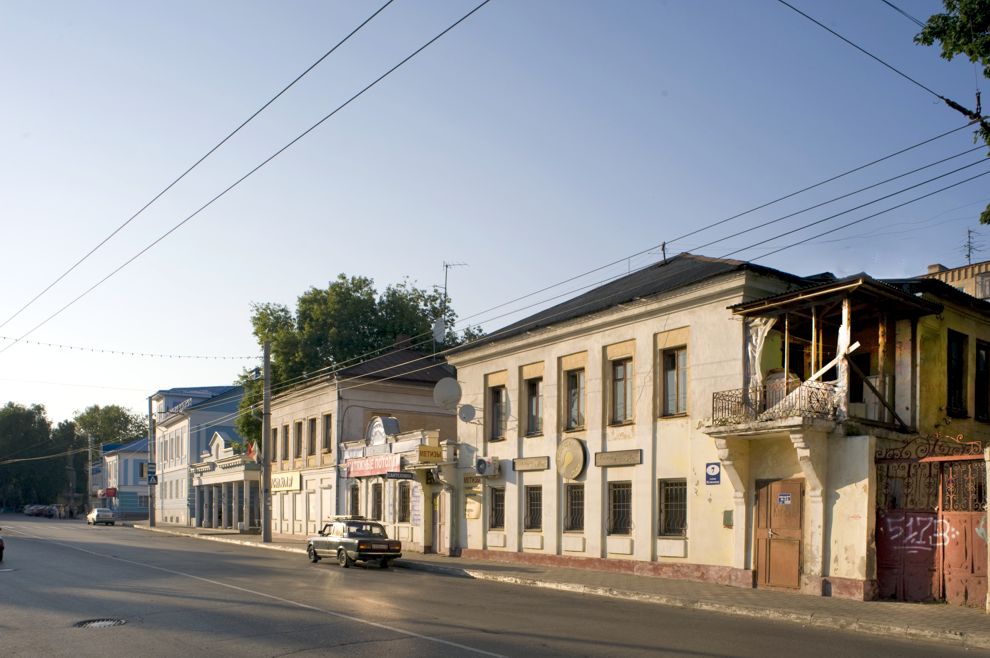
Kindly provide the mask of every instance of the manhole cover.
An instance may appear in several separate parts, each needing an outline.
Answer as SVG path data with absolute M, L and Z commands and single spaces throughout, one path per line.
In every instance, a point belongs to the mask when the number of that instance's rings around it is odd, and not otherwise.
M 102 619 L 93 619 L 81 621 L 74 624 L 74 627 L 79 628 L 85 628 L 89 629 L 96 628 L 105 628 L 127 624 L 126 620 L 115 618 L 104 618 Z

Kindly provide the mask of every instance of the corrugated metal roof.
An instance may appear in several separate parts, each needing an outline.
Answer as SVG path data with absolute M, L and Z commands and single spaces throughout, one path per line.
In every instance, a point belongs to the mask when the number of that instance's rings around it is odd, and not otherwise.
M 456 371 L 440 358 L 410 349 L 398 349 L 340 370 L 336 375 L 338 380 L 353 377 L 359 377 L 375 379 L 383 379 L 432 384 L 445 377 L 454 377 Z
M 741 260 L 712 258 L 686 253 L 682 253 L 664 262 L 660 262 L 619 278 L 511 324 L 452 352 L 460 352 L 500 340 L 507 339 L 532 330 L 553 325 L 596 313 L 635 300 L 674 291 L 718 276 L 741 271 L 751 271 L 804 285 L 807 280 L 801 277 L 767 267 L 756 265 Z

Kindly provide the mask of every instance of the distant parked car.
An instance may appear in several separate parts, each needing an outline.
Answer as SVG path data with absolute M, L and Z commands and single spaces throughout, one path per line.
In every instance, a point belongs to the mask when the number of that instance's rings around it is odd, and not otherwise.
M 86 515 L 87 525 L 96 525 L 101 523 L 109 525 L 115 525 L 115 515 L 112 509 L 106 508 L 95 508 Z
M 401 557 L 401 542 L 389 539 L 382 524 L 355 516 L 338 517 L 325 524 L 321 532 L 307 539 L 307 553 L 311 562 L 317 562 L 324 557 L 333 558 L 344 568 L 350 567 L 356 561 L 378 560 L 381 568 L 387 568 L 389 561 Z

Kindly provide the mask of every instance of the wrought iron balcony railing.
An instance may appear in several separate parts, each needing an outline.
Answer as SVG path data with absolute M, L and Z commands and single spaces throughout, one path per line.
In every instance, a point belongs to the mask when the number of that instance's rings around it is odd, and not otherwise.
M 830 419 L 835 417 L 837 408 L 836 393 L 837 388 L 835 384 L 822 382 L 805 382 L 800 384 L 794 383 L 785 390 L 781 386 L 771 385 L 717 392 L 713 394 L 712 425 L 729 425 L 752 422 L 776 420 L 784 418 L 807 417 Z

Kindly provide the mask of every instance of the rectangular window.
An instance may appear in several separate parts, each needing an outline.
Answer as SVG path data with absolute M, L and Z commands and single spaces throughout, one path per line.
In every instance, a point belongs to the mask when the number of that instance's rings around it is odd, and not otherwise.
M 947 361 L 947 414 L 954 417 L 963 417 L 967 416 L 966 401 L 966 367 L 967 336 L 952 330 L 948 330 Z
M 145 495 L 138 495 L 138 506 L 141 508 L 147 508 L 149 505 L 149 496 Z
M 273 462 L 278 461 L 278 428 L 272 428 L 271 441 L 271 458 Z
M 687 397 L 687 377 L 686 373 L 687 361 L 687 351 L 686 346 L 662 351 L 661 359 L 663 371 L 663 416 L 669 416 L 687 413 L 686 401 Z
M 350 488 L 350 496 L 349 513 L 352 515 L 360 515 L 360 507 L 359 503 L 360 497 L 360 490 L 358 484 L 353 484 Z
M 525 486 L 525 502 L 524 529 L 529 530 L 542 530 L 542 486 Z
M 632 359 L 622 359 L 611 362 L 612 378 L 612 404 L 611 423 L 623 423 L 632 420 Z
M 565 504 L 564 531 L 583 531 L 584 527 L 584 484 L 569 484 L 565 486 Z
M 297 459 L 303 456 L 303 425 L 301 421 L 294 422 L 293 451 L 292 457 Z
M 631 533 L 632 521 L 631 509 L 632 499 L 632 484 L 628 481 L 621 482 L 609 482 L 608 487 L 608 533 L 612 535 L 627 535 Z
M 317 436 L 317 418 L 310 418 L 308 425 L 307 448 L 307 454 L 311 456 L 316 454 Z
M 985 421 L 990 421 L 990 343 L 977 341 L 976 346 L 975 415 L 978 420 Z
M 527 436 L 541 435 L 543 431 L 543 405 L 542 378 L 526 379 L 526 403 L 527 415 L 526 432 Z
M 146 479 L 148 474 L 148 464 L 145 462 L 139 464 L 138 479 Z
M 490 488 L 491 505 L 489 512 L 489 529 L 504 529 L 505 525 L 505 492 L 504 488 Z
M 410 522 L 411 516 L 411 485 L 407 482 L 399 482 L 398 487 L 398 503 L 397 518 L 399 523 L 406 523 Z
M 686 479 L 660 479 L 658 488 L 659 512 L 658 534 L 662 536 L 686 536 L 687 516 Z
M 565 429 L 569 430 L 583 428 L 585 424 L 585 374 L 583 369 L 566 371 L 566 401 L 567 407 L 565 417 Z
M 376 483 L 372 485 L 372 511 L 371 518 L 380 521 L 382 520 L 382 500 L 383 488 L 381 483 Z
M 330 452 L 332 444 L 332 414 L 325 414 L 323 417 L 323 430 L 321 447 L 323 452 Z
M 290 458 L 289 449 L 289 425 L 282 425 L 282 440 L 281 459 L 286 460 Z
M 489 439 L 495 441 L 505 439 L 506 427 L 506 388 L 503 386 L 490 387 L 489 393 L 490 401 L 490 430 Z

